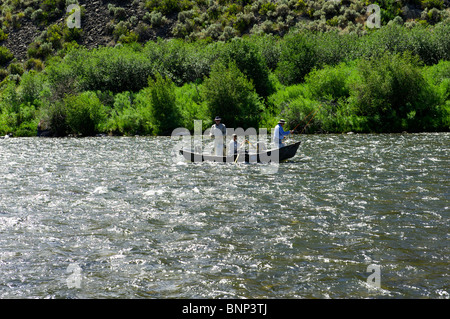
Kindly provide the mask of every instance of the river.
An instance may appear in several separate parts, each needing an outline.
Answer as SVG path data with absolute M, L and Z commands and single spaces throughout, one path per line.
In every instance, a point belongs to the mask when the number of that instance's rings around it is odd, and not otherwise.
M 303 135 L 293 139 L 303 141 L 295 158 L 271 168 L 273 164 L 188 163 L 170 154 L 177 141 L 164 137 L 121 137 L 48 139 L 30 138 L 15 138 L 0 140 L 0 298 L 412 298 L 449 298 L 449 277 L 450 133 L 433 134 Z

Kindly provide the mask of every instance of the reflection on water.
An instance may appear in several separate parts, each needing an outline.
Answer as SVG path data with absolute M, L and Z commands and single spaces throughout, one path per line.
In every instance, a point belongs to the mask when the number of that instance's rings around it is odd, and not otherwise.
M 296 157 L 278 166 L 276 174 L 269 174 L 260 164 L 187 163 L 170 155 L 176 141 L 166 138 L 13 139 L 0 140 L 0 298 L 340 298 L 414 298 L 419 297 L 448 298 L 448 273 L 449 179 L 449 134 L 394 134 L 390 135 L 322 135 L 296 137 L 303 142 Z M 381 288 L 367 284 L 367 267 L 372 264 L 381 265 Z M 81 273 L 79 289 L 74 284 L 75 269 Z

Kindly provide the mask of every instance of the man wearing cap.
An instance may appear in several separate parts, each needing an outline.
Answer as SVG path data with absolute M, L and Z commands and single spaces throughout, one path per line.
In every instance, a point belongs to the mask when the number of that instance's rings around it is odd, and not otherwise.
M 283 144 L 283 139 L 288 135 L 293 133 L 293 131 L 284 131 L 283 127 L 285 124 L 285 120 L 281 119 L 278 123 L 274 130 L 274 139 L 273 137 L 274 147 L 276 148 L 280 148 L 285 146 L 284 142 Z
M 221 122 L 221 118 L 217 115 L 215 119 L 215 124 L 212 125 L 210 133 L 210 137 L 214 137 L 215 138 L 214 145 L 215 155 L 218 156 L 223 156 L 224 154 L 224 140 L 226 136 L 226 126 L 222 123 Z

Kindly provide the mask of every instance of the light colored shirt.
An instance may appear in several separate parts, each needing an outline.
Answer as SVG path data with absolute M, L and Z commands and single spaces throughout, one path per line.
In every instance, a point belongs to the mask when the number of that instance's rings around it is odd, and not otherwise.
M 226 126 L 222 123 L 217 124 L 213 124 L 211 128 L 210 135 L 211 137 L 215 136 L 216 130 L 220 130 L 222 134 L 223 137 L 227 136 L 226 135 Z
M 289 132 L 291 131 L 284 131 L 282 126 L 279 124 L 275 127 L 274 134 L 274 139 L 273 137 L 274 146 L 277 148 L 284 146 L 283 142 L 283 138 L 291 133 Z
M 231 140 L 228 146 L 228 155 L 233 155 L 237 153 L 239 148 L 238 145 L 237 141 Z

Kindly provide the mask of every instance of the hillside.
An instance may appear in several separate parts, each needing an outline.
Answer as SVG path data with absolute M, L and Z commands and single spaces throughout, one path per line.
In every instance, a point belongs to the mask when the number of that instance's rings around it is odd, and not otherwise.
M 321 31 L 337 29 L 343 32 L 366 32 L 364 24 L 367 19 L 367 5 L 378 2 L 381 7 L 382 25 L 397 17 L 406 24 L 433 24 L 449 17 L 449 0 L 401 0 L 366 1 L 358 0 L 321 0 L 317 1 L 299 0 L 242 0 L 238 1 L 218 0 L 185 0 L 181 1 L 169 0 L 99 0 L 95 1 L 77 0 L 4 0 L 0 6 L 1 11 L 0 20 L 1 25 L 0 38 L 0 45 L 8 49 L 17 60 L 23 62 L 31 58 L 43 60 L 76 41 L 80 45 L 90 48 L 101 46 L 113 46 L 118 43 L 137 42 L 143 43 L 159 38 L 205 39 L 209 41 L 224 40 L 247 34 L 266 33 L 283 35 L 293 28 L 302 28 Z M 82 8 L 81 30 L 68 30 L 65 24 L 67 6 L 77 2 Z
M 35 136 L 39 127 L 51 136 L 134 135 L 166 135 L 179 126 L 193 131 L 194 120 L 202 120 L 204 128 L 210 126 L 214 117 L 220 114 L 228 127 L 274 127 L 280 117 L 286 119 L 289 127 L 303 127 L 299 133 L 386 132 L 425 132 L 450 131 L 450 17 L 448 0 L 380 0 L 380 25 L 374 28 L 367 24 L 369 14 L 366 8 L 373 2 L 364 0 L 281 0 L 277 1 L 175 0 L 116 1 L 112 0 L 6 0 L 1 2 L 0 57 L 0 135 Z M 81 28 L 68 28 L 66 8 L 75 2 L 80 4 L 81 10 Z

